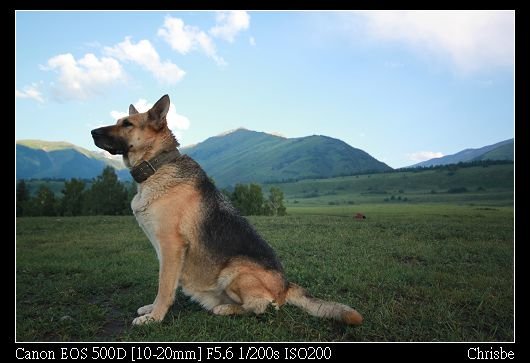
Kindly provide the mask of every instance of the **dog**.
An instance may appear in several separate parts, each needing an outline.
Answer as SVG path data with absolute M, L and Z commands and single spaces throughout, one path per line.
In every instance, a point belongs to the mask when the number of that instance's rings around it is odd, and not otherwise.
M 263 314 L 270 304 L 277 309 L 286 303 L 298 306 L 314 316 L 334 319 L 347 324 L 360 325 L 364 319 L 355 309 L 339 303 L 325 301 L 312 297 L 301 287 L 286 280 L 283 267 L 273 249 L 217 189 L 197 162 L 178 151 L 179 144 L 167 125 L 166 118 L 170 104 L 169 95 L 163 95 L 147 112 L 139 113 L 133 105 L 129 105 L 129 116 L 118 119 L 115 125 L 97 128 L 91 131 L 95 145 L 114 155 L 120 154 L 138 185 L 131 207 L 137 221 L 155 249 L 159 262 L 158 292 L 153 303 L 139 308 L 137 312 L 139 316 L 132 321 L 133 326 L 162 321 L 174 301 L 176 290 L 180 285 L 183 293 L 215 315 L 231 315 L 248 313 Z

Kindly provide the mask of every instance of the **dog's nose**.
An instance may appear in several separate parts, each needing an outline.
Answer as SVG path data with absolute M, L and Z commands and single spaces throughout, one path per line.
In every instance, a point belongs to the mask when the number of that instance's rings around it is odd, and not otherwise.
M 100 136 L 104 134 L 104 130 L 103 132 L 102 128 L 96 128 L 98 129 L 93 129 L 91 132 L 92 136 Z

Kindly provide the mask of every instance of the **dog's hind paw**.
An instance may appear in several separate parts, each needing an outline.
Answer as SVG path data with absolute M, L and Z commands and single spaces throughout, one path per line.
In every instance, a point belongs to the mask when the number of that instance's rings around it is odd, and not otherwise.
M 144 306 L 143 306 L 138 309 L 137 312 L 139 316 L 141 316 L 152 312 L 154 304 L 149 304 Z
M 133 320 L 132 324 L 135 325 L 142 325 L 149 324 L 154 322 L 158 322 L 162 319 L 158 319 L 150 314 L 146 314 L 138 317 Z
M 239 305 L 233 304 L 222 304 L 216 306 L 212 308 L 212 313 L 216 315 L 231 315 L 242 314 L 246 311 Z

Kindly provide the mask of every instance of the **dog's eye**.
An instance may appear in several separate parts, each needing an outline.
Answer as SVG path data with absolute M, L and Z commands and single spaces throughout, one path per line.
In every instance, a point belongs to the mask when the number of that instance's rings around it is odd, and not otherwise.
M 130 127 L 134 125 L 130 122 L 131 121 L 126 120 L 125 119 L 122 123 L 122 126 L 125 127 Z

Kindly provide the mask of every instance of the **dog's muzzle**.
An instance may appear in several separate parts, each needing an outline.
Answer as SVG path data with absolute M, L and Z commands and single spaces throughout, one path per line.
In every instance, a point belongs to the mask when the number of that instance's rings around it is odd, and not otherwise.
M 126 154 L 128 150 L 128 146 L 127 141 L 119 137 L 110 136 L 109 133 L 110 130 L 113 126 L 100 127 L 102 128 L 93 129 L 91 132 L 94 142 L 96 146 L 107 151 L 113 155 L 120 154 Z

